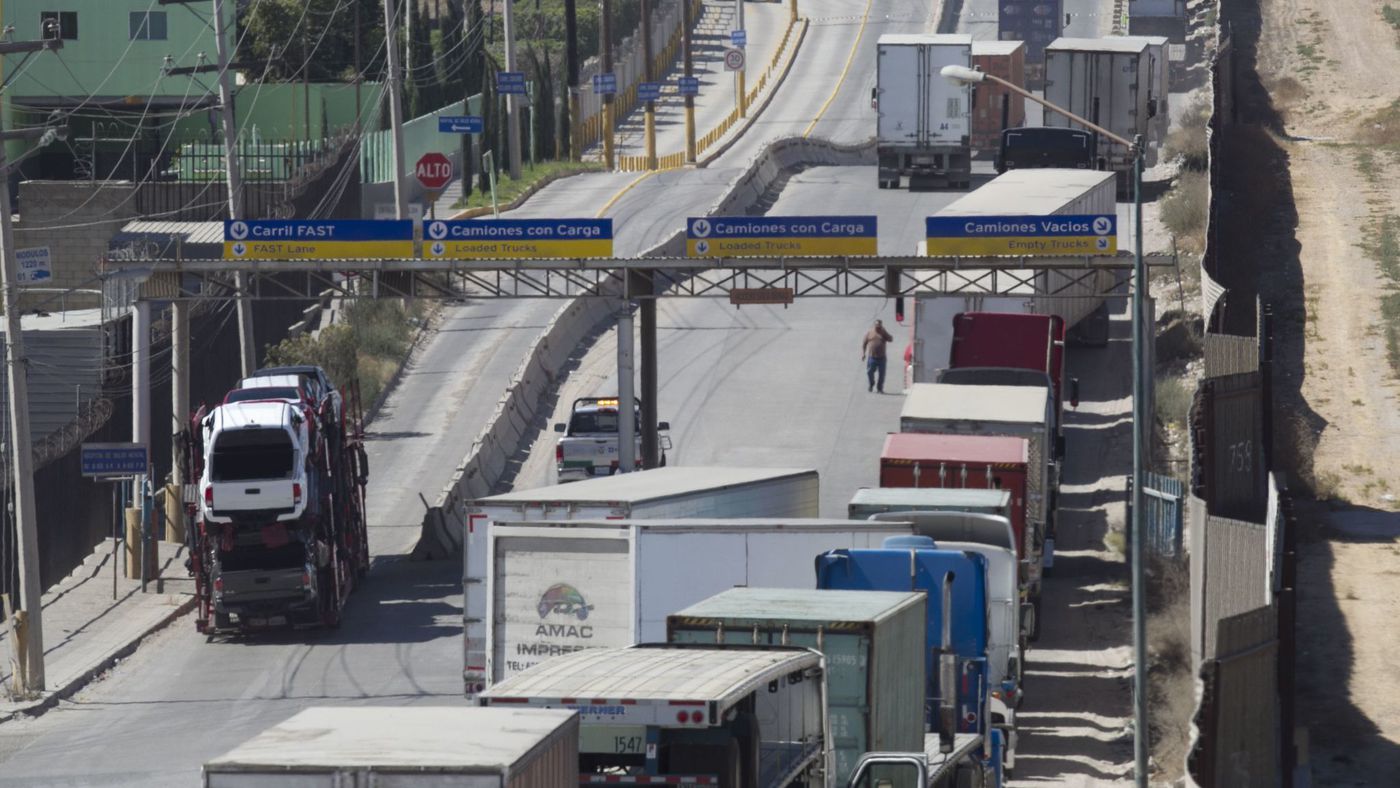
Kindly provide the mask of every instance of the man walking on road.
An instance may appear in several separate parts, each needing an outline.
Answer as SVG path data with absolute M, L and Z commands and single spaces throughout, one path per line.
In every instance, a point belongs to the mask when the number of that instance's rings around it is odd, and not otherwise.
M 862 360 L 866 362 L 866 367 L 868 382 L 868 391 L 877 390 L 883 394 L 886 371 L 886 343 L 893 341 L 893 337 L 883 328 L 882 321 L 877 319 L 874 323 L 872 329 L 865 334 L 862 341 Z

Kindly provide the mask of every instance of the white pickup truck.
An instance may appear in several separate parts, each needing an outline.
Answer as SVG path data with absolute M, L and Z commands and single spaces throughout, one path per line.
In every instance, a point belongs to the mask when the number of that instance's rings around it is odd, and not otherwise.
M 557 478 L 560 482 L 595 476 L 607 476 L 616 472 L 619 464 L 619 435 L 618 400 L 614 398 L 579 398 L 573 402 L 569 423 L 555 423 L 554 430 L 562 435 L 556 447 Z M 634 418 L 636 442 L 635 457 L 641 460 L 641 408 L 639 400 Z M 666 451 L 672 447 L 669 436 L 661 435 L 659 439 L 659 466 L 666 466 Z M 669 424 L 662 420 L 657 427 L 662 432 L 669 431 Z

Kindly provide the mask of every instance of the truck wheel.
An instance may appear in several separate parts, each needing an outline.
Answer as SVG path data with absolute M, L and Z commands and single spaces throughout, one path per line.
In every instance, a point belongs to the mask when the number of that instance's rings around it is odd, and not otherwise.
M 728 749 L 720 776 L 719 788 L 745 788 L 756 783 L 744 783 L 745 774 L 744 761 L 741 750 L 740 743 L 732 738 L 728 743 Z
M 730 727 L 740 747 L 742 786 L 757 786 L 759 782 L 758 768 L 761 750 L 761 731 L 757 718 L 752 714 L 741 714 Z
M 1028 638 L 1030 642 L 1038 642 L 1040 637 L 1042 626 L 1042 607 L 1040 595 L 1036 595 L 1031 601 L 1033 616 L 1032 625 Z

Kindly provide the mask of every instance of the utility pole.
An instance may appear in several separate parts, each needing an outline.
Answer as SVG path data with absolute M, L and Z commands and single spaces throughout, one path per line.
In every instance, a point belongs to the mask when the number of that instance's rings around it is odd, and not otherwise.
M 747 59 L 745 57 L 745 65 L 736 71 L 736 96 L 738 112 L 741 118 L 747 116 L 746 75 Z M 746 0 L 735 0 L 736 11 L 735 16 L 736 30 L 745 31 L 744 6 Z M 746 45 L 741 48 L 746 51 Z
M 630 301 L 623 299 L 617 321 L 618 406 L 618 472 L 625 473 L 635 470 L 636 434 L 636 401 L 634 389 L 634 344 L 633 323 Z
M 362 127 L 362 103 L 361 96 L 363 77 L 361 57 L 361 4 L 358 0 L 354 0 L 353 5 L 354 13 L 353 26 L 354 24 L 353 53 L 355 76 L 355 96 L 356 116 L 355 127 L 358 132 Z
M 213 0 L 213 24 L 215 32 L 222 130 L 224 139 L 225 165 L 230 220 L 241 220 L 243 192 L 231 81 L 228 65 L 227 33 L 223 10 L 225 0 Z M 257 367 L 254 327 L 248 284 L 248 273 L 240 272 L 233 274 L 237 293 L 236 311 L 240 340 L 240 365 L 242 377 L 251 376 Z
M 564 0 L 566 43 L 566 63 L 569 123 L 569 142 L 570 160 L 577 161 L 581 160 L 580 139 L 579 133 L 581 120 L 580 116 L 579 69 L 576 0 Z
M 47 138 L 56 130 L 37 128 L 10 132 L 0 131 L 0 213 L 0 285 L 4 302 L 6 363 L 11 442 L 19 581 L 21 592 L 19 609 L 23 617 L 20 685 L 28 692 L 42 692 L 45 688 L 45 676 L 42 622 L 42 587 L 39 564 L 27 373 L 18 298 L 18 268 L 15 254 L 8 183 L 8 165 L 5 158 L 4 142 L 11 139 Z M 41 41 L 0 42 L 0 55 L 62 48 L 62 39 L 55 38 Z
M 613 74 L 611 22 L 611 0 L 601 0 L 600 43 L 601 74 Z M 613 170 L 615 165 L 614 136 L 614 93 L 604 93 L 603 98 L 603 130 L 604 162 L 606 170 Z
M 644 79 L 648 82 L 655 82 L 653 44 L 652 40 L 651 9 L 652 0 L 640 0 L 642 36 L 644 60 Z M 655 100 L 648 99 L 645 103 L 644 122 L 645 152 L 647 170 L 655 170 L 657 166 L 655 131 Z
M 635 272 L 631 291 L 639 297 L 640 337 L 639 357 L 642 436 L 641 444 L 642 466 L 647 469 L 659 467 L 658 402 L 657 337 L 657 301 L 653 291 L 654 275 L 650 272 Z
M 384 0 L 386 51 L 388 63 L 387 88 L 389 95 L 392 135 L 392 154 L 394 170 L 393 187 L 395 210 L 395 218 L 401 220 L 407 217 L 403 181 L 405 167 L 402 145 L 403 124 L 400 85 L 401 80 L 395 38 L 395 23 L 397 15 L 395 7 L 395 0 Z
M 521 179 L 521 138 L 517 94 L 511 93 L 506 96 L 506 106 L 508 145 L 508 164 L 510 177 L 515 180 Z M 513 0 L 505 0 L 503 7 L 504 50 L 506 71 L 513 72 L 516 68 L 514 31 L 512 10 Z
M 690 0 L 681 0 L 683 13 L 682 38 L 684 69 L 683 73 L 688 82 L 693 76 L 693 60 L 691 4 Z M 686 141 L 685 146 L 685 162 L 693 165 L 696 161 L 697 153 L 694 100 L 694 96 L 688 93 L 684 96 Z

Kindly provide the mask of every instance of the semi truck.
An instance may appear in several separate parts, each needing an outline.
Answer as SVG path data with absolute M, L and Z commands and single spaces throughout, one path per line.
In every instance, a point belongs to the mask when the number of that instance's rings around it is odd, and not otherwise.
M 1148 142 L 1159 146 L 1164 143 L 1170 128 L 1170 108 L 1169 104 L 1170 84 L 1169 40 L 1166 36 L 1154 35 L 1135 35 L 1126 37 L 1143 40 L 1147 45 L 1148 77 L 1148 100 L 1149 107 Z
M 998 153 L 1003 129 L 1023 126 L 1025 122 L 1025 99 L 999 83 L 984 81 L 974 88 L 970 138 L 974 154 L 982 156 Z M 1026 46 L 1024 42 L 1009 40 L 1005 41 L 975 40 L 972 44 L 972 64 L 975 69 L 1006 80 L 1019 87 L 1025 88 L 1025 60 Z
M 793 556 L 813 556 L 831 549 L 879 546 L 887 536 L 911 533 L 908 524 L 783 518 L 731 519 L 698 518 L 679 520 L 617 520 L 493 523 L 489 543 L 490 566 L 484 589 L 490 602 L 485 629 L 485 684 L 497 683 L 552 656 L 591 648 L 628 646 L 638 642 L 665 640 L 667 615 L 734 586 L 811 588 L 811 564 Z M 478 680 L 471 643 L 464 672 L 467 695 Z
M 1132 142 L 1140 135 L 1144 141 L 1144 166 L 1155 165 L 1156 148 L 1151 139 L 1157 107 L 1156 99 L 1149 100 L 1153 92 L 1151 59 L 1146 39 L 1119 36 L 1094 39 L 1061 37 L 1045 48 L 1045 100 Z M 1100 134 L 1096 158 L 1106 169 L 1128 176 L 1133 166 L 1133 152 Z M 1046 111 L 1044 121 L 1045 126 L 1080 128 L 1079 124 L 1058 113 Z M 1131 177 L 1118 177 L 1120 187 L 1130 187 Z
M 369 570 L 364 494 L 368 471 L 358 399 L 353 394 L 345 400 L 327 395 L 309 401 L 299 385 L 282 397 L 266 387 L 255 388 L 264 398 L 238 401 L 194 414 L 186 461 L 198 485 L 190 564 L 195 581 L 197 631 L 210 635 L 275 627 L 338 626 L 343 605 L 357 580 Z
M 955 315 L 967 312 L 1032 313 L 1059 316 L 1069 330 L 1091 315 L 1106 313 L 1103 295 L 1114 284 L 1109 272 L 1072 273 L 1054 270 L 1000 269 L 998 276 L 1010 276 L 1019 284 L 1011 294 L 965 294 L 953 297 L 916 293 L 910 343 L 905 353 L 908 383 L 933 383 L 950 358 Z M 1116 211 L 1115 175 L 1111 172 L 1058 169 L 1011 169 L 937 211 L 935 217 L 1113 215 Z M 988 270 L 969 266 L 961 281 L 974 282 Z M 927 251 L 926 243 L 921 241 L 921 255 Z
M 877 73 L 873 99 L 877 113 L 878 188 L 900 188 L 902 177 L 909 176 L 909 189 L 936 188 L 968 188 L 971 177 L 971 153 L 970 130 L 971 89 L 965 84 L 952 82 L 941 75 L 941 68 L 952 65 L 970 68 L 972 40 L 968 35 L 925 34 L 882 34 L 877 43 Z
M 989 612 L 986 558 L 974 552 L 940 550 L 928 536 L 893 536 L 879 549 L 830 551 L 816 558 L 817 588 L 864 591 L 924 591 L 929 597 L 925 652 L 926 720 L 931 732 L 944 735 L 971 734 L 985 737 L 981 758 L 986 771 L 996 773 L 994 784 L 999 784 L 1002 768 L 1015 768 L 1015 722 L 1011 707 L 1001 705 L 994 711 L 991 705 L 992 691 L 1012 692 L 1016 687 L 1010 678 L 995 686 L 989 685 Z
M 610 785 L 716 785 L 720 788 L 781 788 L 788 785 L 822 788 L 831 785 L 832 765 L 824 661 L 820 652 L 804 648 L 649 643 L 623 648 L 591 649 L 554 658 L 491 687 L 476 698 L 479 706 L 560 709 L 577 712 L 579 719 L 579 755 L 574 784 L 605 782 Z
M 667 642 L 709 644 L 735 643 L 813 648 L 825 655 L 828 715 L 835 758 L 835 785 L 846 785 L 862 755 L 867 752 L 916 751 L 922 748 L 925 715 L 923 650 L 926 638 L 927 596 L 922 593 L 762 588 L 732 588 L 670 615 L 667 621 Z
M 579 716 L 571 711 L 540 709 L 411 706 L 407 707 L 313 707 L 301 711 L 220 756 L 205 763 L 201 772 L 203 788 L 348 788 L 378 786 L 385 788 L 441 788 L 452 785 L 480 788 L 577 788 Z
M 1079 383 L 1077 378 L 1065 378 L 1065 327 L 1063 319 L 1056 315 L 1001 313 L 962 313 L 954 317 L 953 339 L 948 368 L 940 372 L 936 383 L 1024 386 L 1047 388 L 1054 394 L 1054 424 L 1058 447 L 1063 448 L 1063 417 L 1066 397 L 1072 407 L 1078 408 Z
M 639 518 L 745 517 L 816 518 L 819 505 L 819 483 L 817 471 L 805 469 L 759 469 L 724 467 L 668 467 L 502 494 L 466 502 L 462 515 L 465 522 L 463 565 L 465 650 L 466 656 L 464 678 L 468 696 L 486 687 L 488 599 L 485 586 L 491 561 L 488 537 L 494 521 L 532 522 L 570 520 L 618 520 Z

